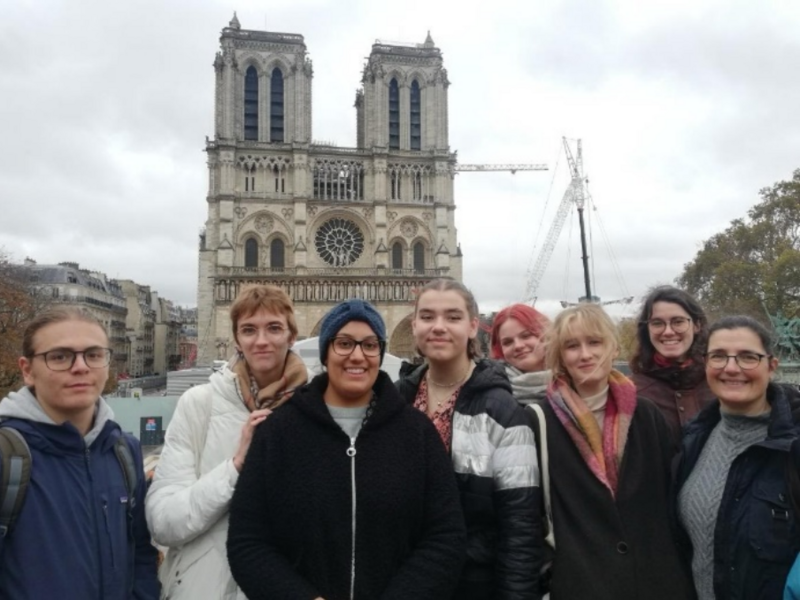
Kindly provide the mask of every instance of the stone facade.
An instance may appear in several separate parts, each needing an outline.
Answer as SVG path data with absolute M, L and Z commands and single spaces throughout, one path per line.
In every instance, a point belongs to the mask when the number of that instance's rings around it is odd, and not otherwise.
M 198 309 L 198 365 L 229 357 L 233 349 L 228 307 L 244 285 L 267 282 L 285 288 L 296 305 L 300 337 L 316 335 L 322 316 L 339 301 L 357 296 L 374 303 L 386 319 L 390 352 L 404 357 L 412 354 L 410 319 L 416 290 L 437 275 L 461 279 L 462 261 L 454 221 L 453 175 L 457 157 L 449 151 L 447 101 L 449 83 L 440 52 L 429 36 L 421 45 L 375 44 L 363 70 L 362 87 L 356 94 L 357 146 L 348 148 L 312 142 L 312 67 L 302 35 L 242 30 L 236 17 L 222 32 L 214 67 L 216 75 L 215 136 L 206 145 L 209 172 L 208 219 L 200 238 Z
M 129 368 L 128 375 L 134 378 L 155 374 L 155 332 L 156 312 L 153 308 L 153 294 L 149 286 L 139 284 L 131 280 L 120 280 L 119 283 L 125 296 L 127 308 L 126 329 L 129 342 L 128 364 Z
M 154 339 L 154 373 L 160 375 L 166 375 L 168 371 L 172 371 L 179 368 L 181 361 L 180 347 L 181 327 L 181 311 L 170 301 L 159 297 L 154 292 L 153 299 L 153 308 L 155 312 Z

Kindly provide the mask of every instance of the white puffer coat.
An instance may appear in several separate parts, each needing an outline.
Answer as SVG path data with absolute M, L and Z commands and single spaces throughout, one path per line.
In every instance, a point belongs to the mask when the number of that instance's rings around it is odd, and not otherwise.
M 236 375 L 226 366 L 222 371 L 212 374 L 208 383 L 188 390 L 180 398 L 166 434 L 165 443 L 146 501 L 146 514 L 151 533 L 156 543 L 169 548 L 160 572 L 162 584 L 162 598 L 173 600 L 202 598 L 228 600 L 244 599 L 229 570 L 226 552 L 229 504 L 239 475 L 233 464 L 243 428 L 249 413 L 239 393 Z

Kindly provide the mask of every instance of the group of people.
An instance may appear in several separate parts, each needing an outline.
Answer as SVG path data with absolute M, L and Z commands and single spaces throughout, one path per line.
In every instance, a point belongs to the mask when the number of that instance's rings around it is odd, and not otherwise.
M 299 332 L 290 298 L 277 287 L 258 285 L 245 289 L 230 307 L 230 319 L 237 352 L 226 366 L 179 399 L 150 489 L 140 476 L 132 489 L 116 453 L 122 439 L 142 469 L 138 443 L 120 430 L 101 395 L 111 355 L 102 325 L 79 309 L 52 309 L 29 326 L 20 363 L 26 386 L 0 402 L 0 426 L 20 432 L 30 448 L 32 468 L 25 501 L 12 532 L 0 531 L 0 598 L 165 598 L 342 600 L 425 599 L 681 600 L 794 598 L 800 535 L 795 501 L 800 501 L 800 394 L 792 387 L 771 382 L 777 366 L 769 331 L 750 317 L 725 317 L 711 325 L 693 297 L 671 286 L 654 289 L 639 314 L 630 378 L 613 368 L 620 349 L 615 324 L 599 305 L 583 304 L 563 310 L 552 322 L 533 308 L 519 303 L 497 313 L 491 329 L 491 359 L 480 358 L 478 305 L 468 289 L 452 279 L 436 279 L 419 290 L 412 319 L 413 340 L 423 364 L 406 366 L 395 383 L 380 369 L 387 346 L 386 326 L 376 308 L 357 298 L 340 303 L 322 318 L 318 352 L 325 371 L 308 382 L 304 362 L 290 349 Z M 167 550 L 158 579 L 152 541 Z

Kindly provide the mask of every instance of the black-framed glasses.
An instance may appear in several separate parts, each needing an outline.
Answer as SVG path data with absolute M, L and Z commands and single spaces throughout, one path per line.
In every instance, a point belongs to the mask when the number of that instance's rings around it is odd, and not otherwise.
M 724 369 L 727 365 L 730 359 L 734 359 L 739 368 L 743 370 L 748 370 L 755 369 L 760 363 L 763 358 L 772 358 L 772 355 L 768 355 L 754 352 L 743 352 L 733 355 L 728 355 L 722 352 L 712 352 L 704 355 L 706 364 L 708 366 L 715 369 Z
M 647 324 L 651 332 L 656 333 L 664 332 L 668 323 L 674 333 L 683 333 L 687 331 L 693 319 L 686 317 L 674 317 L 667 321 L 657 318 L 648 320 Z
M 76 351 L 64 348 L 59 348 L 36 354 L 32 357 L 42 356 L 46 365 L 50 370 L 57 371 L 66 371 L 71 369 L 75 363 L 77 356 L 81 355 L 86 365 L 91 368 L 102 368 L 109 365 L 112 353 L 111 348 L 96 347 L 92 347 L 82 351 Z
M 336 354 L 342 356 L 348 356 L 353 353 L 356 347 L 360 346 L 364 356 L 373 357 L 380 355 L 384 345 L 383 341 L 376 338 L 369 338 L 359 341 L 353 339 L 349 337 L 334 337 L 331 342 L 331 346 Z

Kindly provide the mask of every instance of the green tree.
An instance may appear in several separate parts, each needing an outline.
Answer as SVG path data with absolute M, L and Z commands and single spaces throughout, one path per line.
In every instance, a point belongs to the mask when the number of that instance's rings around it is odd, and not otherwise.
M 678 285 L 694 295 L 702 304 L 712 320 L 722 315 L 747 314 L 768 323 L 765 310 L 772 314 L 779 312 L 787 316 L 797 316 L 800 312 L 800 169 L 794 171 L 792 179 L 779 182 L 760 191 L 761 201 L 749 210 L 747 218 L 734 220 L 726 230 L 713 236 L 705 242 L 693 260 L 685 265 L 683 273 L 677 280 Z

